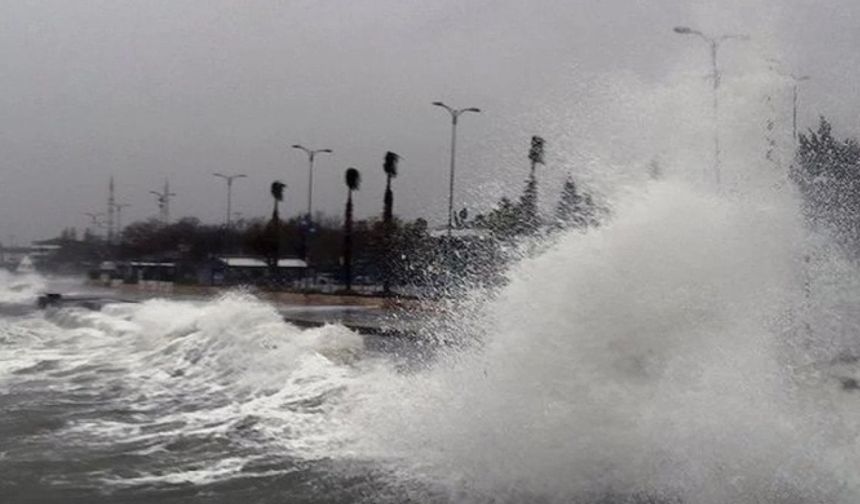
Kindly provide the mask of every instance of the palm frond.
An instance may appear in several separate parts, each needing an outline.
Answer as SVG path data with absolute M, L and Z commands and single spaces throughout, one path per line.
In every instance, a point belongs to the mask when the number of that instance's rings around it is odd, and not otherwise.
M 283 201 L 283 194 L 285 187 L 286 189 L 286 185 L 280 181 L 274 181 L 271 185 L 271 193 L 274 199 L 278 201 Z
M 393 152 L 390 151 L 386 153 L 384 160 L 384 169 L 385 173 L 391 177 L 396 177 L 397 175 L 398 161 L 399 163 L 400 156 Z
M 360 185 L 361 179 L 360 173 L 357 169 L 353 168 L 348 168 L 345 173 L 345 179 L 347 187 L 351 190 L 358 190 Z

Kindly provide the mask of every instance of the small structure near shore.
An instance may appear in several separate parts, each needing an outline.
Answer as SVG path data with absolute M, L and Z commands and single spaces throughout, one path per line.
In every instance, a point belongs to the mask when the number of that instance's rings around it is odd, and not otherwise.
M 265 281 L 270 277 L 271 271 L 267 262 L 261 258 L 250 256 L 224 256 L 212 258 L 198 269 L 198 283 L 207 285 L 257 284 Z M 296 258 L 283 258 L 278 260 L 278 274 L 280 278 L 288 281 L 301 279 L 305 276 L 309 269 L 307 264 L 304 260 Z

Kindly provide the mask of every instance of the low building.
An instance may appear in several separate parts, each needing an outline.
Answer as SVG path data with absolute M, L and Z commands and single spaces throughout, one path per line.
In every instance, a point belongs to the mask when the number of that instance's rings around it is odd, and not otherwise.
M 271 269 L 269 263 L 261 258 L 253 256 L 221 256 L 212 258 L 198 270 L 198 282 L 202 284 L 219 285 L 255 284 L 268 282 L 271 278 Z M 278 261 L 278 276 L 280 281 L 289 281 L 298 280 L 305 277 L 309 270 L 307 263 L 303 259 L 293 258 L 283 258 Z
M 116 281 L 135 284 L 145 281 L 174 282 L 176 278 L 177 264 L 172 261 L 144 261 L 102 261 L 97 268 L 90 271 L 90 278 L 106 284 Z

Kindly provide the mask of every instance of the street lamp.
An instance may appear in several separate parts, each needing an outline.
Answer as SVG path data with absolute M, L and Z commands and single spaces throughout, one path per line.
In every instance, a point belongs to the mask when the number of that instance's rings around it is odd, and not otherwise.
M 91 220 L 91 224 L 94 226 L 98 227 L 102 227 L 103 223 L 99 220 L 99 218 L 104 216 L 104 214 L 100 212 L 98 213 L 94 213 L 86 212 L 82 215 L 88 216 Z
M 235 179 L 244 178 L 248 176 L 244 174 L 225 175 L 218 173 L 212 174 L 217 177 L 221 178 L 225 180 L 227 185 L 227 202 L 226 225 L 226 229 L 230 230 L 232 210 L 231 206 L 232 196 L 232 184 Z
M 792 86 L 792 100 L 793 104 L 792 117 L 792 128 L 793 138 L 796 144 L 797 138 L 797 126 L 798 104 L 798 89 L 800 83 L 811 79 L 811 77 L 807 75 L 799 76 L 790 72 L 784 72 L 781 68 L 782 65 L 780 61 L 774 58 L 769 58 L 767 62 L 771 63 L 769 69 L 781 76 L 790 79 Z
M 719 90 L 721 79 L 721 73 L 718 66 L 718 50 L 722 42 L 733 39 L 747 41 L 750 37 L 746 35 L 731 34 L 718 36 L 709 36 L 700 31 L 684 26 L 679 26 L 674 28 L 674 32 L 683 35 L 693 35 L 699 37 L 709 45 L 710 49 L 712 69 L 712 73 L 711 78 L 713 82 L 713 111 L 714 133 L 714 176 L 716 184 L 720 186 L 720 153 L 719 120 Z
M 153 190 L 149 192 L 154 195 L 155 194 L 160 214 L 160 217 L 164 225 L 168 225 L 170 218 L 170 198 L 177 195 L 169 190 L 169 183 L 166 179 L 164 186 L 161 192 Z
M 440 101 L 432 102 L 432 104 L 443 108 L 450 113 L 452 120 L 451 147 L 450 158 L 449 191 L 447 234 L 449 238 L 451 237 L 453 224 L 452 220 L 453 216 L 453 200 L 455 173 L 456 134 L 459 115 L 467 112 L 480 113 L 481 109 L 473 107 L 457 109 L 452 108 Z
M 95 227 L 96 229 L 104 227 L 104 223 L 98 219 L 104 216 L 104 213 L 98 212 L 99 213 L 84 212 L 83 216 L 84 215 L 88 216 L 91 221 L 91 225 Z M 97 231 L 95 235 L 97 237 Z
M 310 226 L 312 217 L 313 177 L 313 169 L 315 156 L 320 153 L 325 153 L 329 154 L 334 152 L 330 149 L 319 149 L 315 150 L 309 149 L 299 144 L 296 144 L 291 147 L 297 149 L 304 151 L 307 154 L 309 162 L 309 172 L 308 195 L 307 225 Z

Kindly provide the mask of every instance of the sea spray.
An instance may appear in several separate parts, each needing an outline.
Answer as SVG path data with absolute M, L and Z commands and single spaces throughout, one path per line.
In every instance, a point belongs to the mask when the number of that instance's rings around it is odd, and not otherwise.
M 816 382 L 813 390 L 802 389 L 794 375 L 795 349 L 782 343 L 794 334 L 798 317 L 791 315 L 801 307 L 804 232 L 790 196 L 778 193 L 752 198 L 739 195 L 724 197 L 695 190 L 680 182 L 653 182 L 617 203 L 614 220 L 588 233 L 571 232 L 541 256 L 524 260 L 510 272 L 510 283 L 481 314 L 485 343 L 464 355 L 461 350 L 422 375 L 397 378 L 365 397 L 361 408 L 352 410 L 358 448 L 390 462 L 414 478 L 442 482 L 459 498 L 498 502 L 541 499 L 590 502 L 613 496 L 702 503 L 747 502 L 856 502 L 856 482 L 845 482 L 842 462 L 857 467 L 855 447 L 836 444 L 824 432 L 835 427 L 844 411 L 838 401 L 826 401 L 829 412 L 809 396 L 842 394 L 831 381 Z
M 8 272 L 4 269 L 0 269 L 0 305 L 11 303 L 26 303 L 35 302 L 38 296 L 44 288 L 46 284 L 45 279 L 39 275 L 34 273 L 23 273 L 17 274 Z
M 108 489 L 158 485 L 206 485 L 249 477 L 275 477 L 314 463 L 336 480 L 386 479 L 361 497 L 366 501 L 517 502 L 857 502 L 859 399 L 843 385 L 857 378 L 853 267 L 830 249 L 808 239 L 791 194 L 780 191 L 719 195 L 668 179 L 632 187 L 614 198 L 613 217 L 597 229 L 564 231 L 510 267 L 507 284 L 494 293 L 478 292 L 463 301 L 450 300 L 449 313 L 425 327 L 440 357 L 417 366 L 397 367 L 398 356 L 369 353 L 356 333 L 338 325 L 302 330 L 283 321 L 276 308 L 242 293 L 199 302 L 163 300 L 109 305 L 100 312 L 61 308 L 2 322 L 0 338 L 4 345 L 0 391 L 38 390 L 39 401 L 75 399 L 52 432 L 38 438 L 71 461 L 106 452 L 124 458 L 127 467 L 95 464 L 74 477 Z

